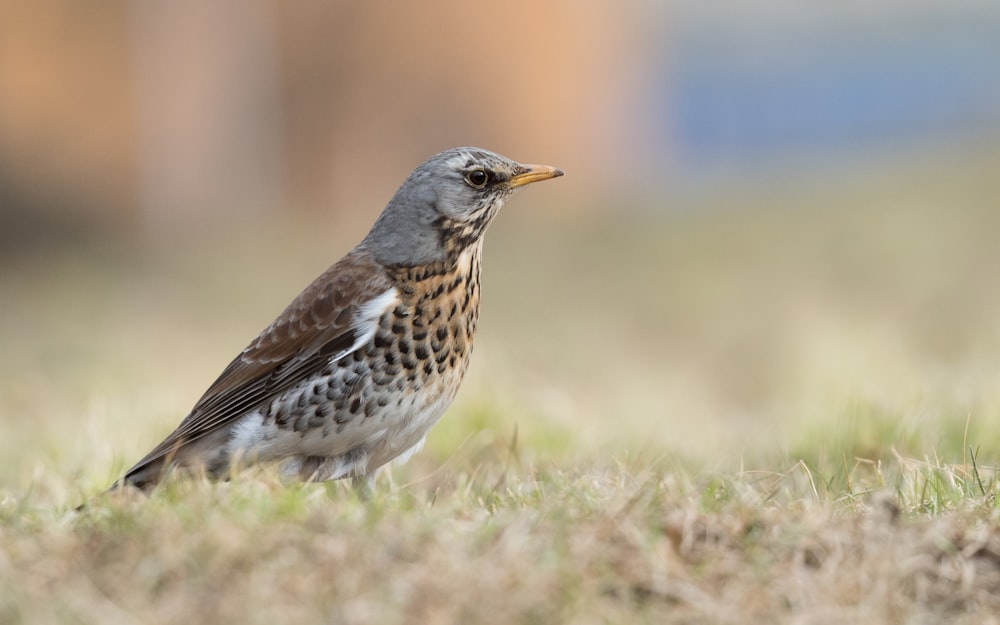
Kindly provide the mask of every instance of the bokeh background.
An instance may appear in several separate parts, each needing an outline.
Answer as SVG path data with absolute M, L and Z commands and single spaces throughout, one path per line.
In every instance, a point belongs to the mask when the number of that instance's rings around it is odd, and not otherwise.
M 434 152 L 461 144 L 487 147 L 519 160 L 560 166 L 568 176 L 521 193 L 492 228 L 487 246 L 481 333 L 467 386 L 430 441 L 424 462 L 442 462 L 518 434 L 522 451 L 539 461 L 654 456 L 724 468 L 808 449 L 877 458 L 894 450 L 961 455 L 970 443 L 996 455 L 1000 412 L 1000 4 L 980 0 L 847 2 L 703 1 L 437 3 L 228 1 L 100 2 L 1 0 L 0 5 L 0 487 L 37 487 L 55 473 L 71 484 L 103 484 L 171 430 L 219 371 L 305 284 L 359 240 L 409 170 Z

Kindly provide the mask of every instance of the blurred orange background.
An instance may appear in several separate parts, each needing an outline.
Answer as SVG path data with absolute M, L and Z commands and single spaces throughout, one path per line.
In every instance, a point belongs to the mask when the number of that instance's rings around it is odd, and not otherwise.
M 370 221 L 407 172 L 431 153 L 458 145 L 481 145 L 526 161 L 552 161 L 575 172 L 579 180 L 613 178 L 629 167 L 626 114 L 636 79 L 638 14 L 608 4 L 509 2 L 500 7 L 452 0 L 433 4 L 375 2 L 287 3 L 251 0 L 245 2 L 97 3 L 62 2 L 6 3 L 0 14 L 0 163 L 5 243 L 20 239 L 24 231 L 123 228 L 155 237 L 160 230 L 216 224 L 269 212 L 336 213 L 338 219 Z

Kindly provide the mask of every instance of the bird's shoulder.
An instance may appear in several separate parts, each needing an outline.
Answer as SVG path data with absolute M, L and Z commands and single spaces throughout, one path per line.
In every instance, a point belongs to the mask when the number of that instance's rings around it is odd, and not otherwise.
M 306 360 L 325 350 L 330 355 L 349 348 L 354 344 L 357 334 L 365 330 L 356 326 L 366 320 L 358 318 L 373 306 L 383 308 L 388 305 L 395 287 L 381 266 L 362 248 L 356 248 L 316 278 L 235 358 L 206 392 L 199 403 L 203 404 L 205 400 L 258 379 L 290 361 Z
M 178 427 L 128 472 L 125 477 L 137 474 L 161 458 L 237 420 L 251 410 L 305 379 L 333 360 L 344 357 L 368 341 L 373 334 L 379 317 L 396 304 L 397 290 L 376 261 L 360 246 L 340 260 L 307 286 L 270 325 L 237 356 L 206 391 Z

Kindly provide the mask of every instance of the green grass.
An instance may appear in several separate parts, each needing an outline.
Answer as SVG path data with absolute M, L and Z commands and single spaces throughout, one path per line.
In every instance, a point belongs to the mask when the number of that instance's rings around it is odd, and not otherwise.
M 268 228 L 277 243 L 266 254 L 243 243 L 262 236 L 253 229 L 225 241 L 139 249 L 123 244 L 6 258 L 0 270 L 0 515 L 0 623 L 655 623 L 991 622 L 1000 611 L 1000 383 L 999 212 L 994 160 L 979 155 L 960 170 L 909 169 L 888 177 L 820 188 L 721 192 L 692 211 L 568 222 L 535 216 L 526 193 L 497 224 L 488 241 L 481 329 L 468 381 L 418 457 L 384 475 L 372 500 L 363 501 L 342 484 L 283 484 L 270 466 L 247 470 L 224 484 L 183 477 L 169 480 L 149 498 L 100 494 L 105 487 L 172 428 L 232 355 L 354 237 L 332 244 L 314 233 Z

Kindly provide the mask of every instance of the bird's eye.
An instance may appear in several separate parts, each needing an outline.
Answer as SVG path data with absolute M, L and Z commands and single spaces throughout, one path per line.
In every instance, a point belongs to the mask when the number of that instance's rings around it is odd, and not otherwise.
M 481 169 L 474 169 L 466 174 L 465 178 L 468 184 L 476 188 L 480 189 L 485 187 L 489 181 L 489 176 L 487 172 Z

